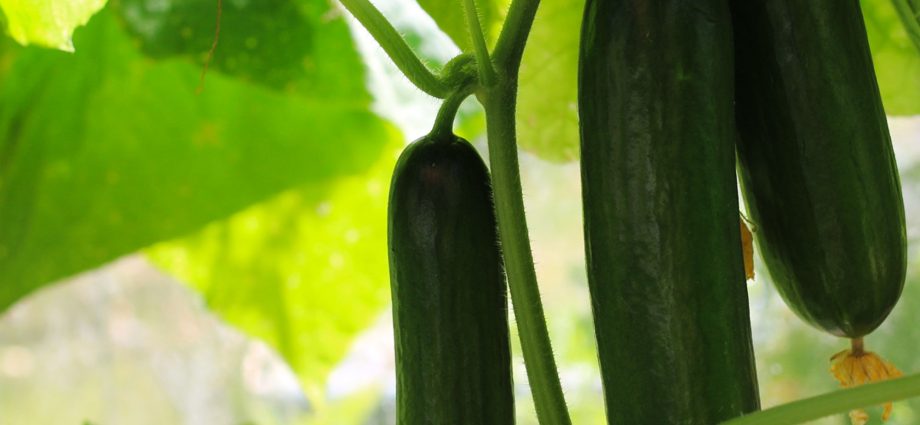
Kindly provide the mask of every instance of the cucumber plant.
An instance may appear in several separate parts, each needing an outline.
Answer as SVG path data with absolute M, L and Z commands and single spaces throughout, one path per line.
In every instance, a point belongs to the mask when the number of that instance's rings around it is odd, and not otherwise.
M 735 175 L 735 135 L 740 174 L 760 246 L 773 272 L 783 277 L 783 294 L 805 319 L 835 334 L 858 338 L 879 326 L 899 296 L 903 277 L 903 215 L 898 182 L 856 0 L 807 2 L 722 0 L 608 1 L 588 0 L 584 14 L 579 67 L 579 95 L 585 235 L 590 287 L 608 419 L 612 423 L 791 423 L 920 393 L 917 377 L 871 384 L 759 413 L 745 280 L 752 275 L 749 234 L 739 225 Z M 570 424 L 545 322 L 525 222 L 516 145 L 515 115 L 521 58 L 540 0 L 512 0 L 499 36 L 491 51 L 485 41 L 474 0 L 462 0 L 472 48 L 447 64 L 439 75 L 425 66 L 369 0 L 341 0 L 348 10 L 366 27 L 411 82 L 430 95 L 445 100 L 432 133 L 407 147 L 394 174 L 390 211 L 391 274 L 398 357 L 400 423 L 512 423 L 502 269 L 503 263 L 537 415 L 541 424 Z M 451 126 L 458 104 L 473 94 L 485 109 L 492 194 L 489 200 L 489 174 L 469 144 L 451 133 Z M 831 199 L 854 187 L 872 206 L 855 199 Z

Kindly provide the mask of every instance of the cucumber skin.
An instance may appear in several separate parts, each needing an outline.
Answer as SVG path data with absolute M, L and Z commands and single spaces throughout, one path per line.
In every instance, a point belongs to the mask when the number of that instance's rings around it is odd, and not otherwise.
M 903 203 L 896 164 L 874 72 L 862 16 L 857 0 L 736 0 L 731 4 L 735 22 L 738 146 L 739 170 L 746 204 L 757 227 L 757 244 L 776 286 L 788 305 L 804 320 L 832 334 L 854 338 L 873 332 L 889 314 L 902 292 L 906 268 L 906 242 Z
M 396 356 L 398 424 L 405 425 L 514 424 L 514 407 L 505 280 L 500 253 L 488 171 L 473 147 L 462 138 L 451 136 L 427 136 L 412 143 L 402 154 L 394 170 L 389 201 L 388 235 Z
M 735 177 L 731 31 L 728 4 L 722 1 L 623 1 L 587 0 L 583 24 L 579 76 L 579 102 L 585 235 L 589 283 L 608 418 L 610 424 L 689 424 L 709 425 L 759 409 L 759 404 L 738 218 L 738 203 Z

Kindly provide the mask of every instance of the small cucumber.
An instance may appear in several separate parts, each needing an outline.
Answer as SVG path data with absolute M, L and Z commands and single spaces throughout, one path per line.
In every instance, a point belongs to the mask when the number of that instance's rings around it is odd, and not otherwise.
M 389 204 L 388 235 L 396 356 L 398 423 L 402 425 L 425 425 L 514 424 L 514 410 L 505 280 L 499 248 L 489 175 L 484 163 L 468 142 L 452 134 L 439 134 L 414 141 L 401 155 L 392 178 Z

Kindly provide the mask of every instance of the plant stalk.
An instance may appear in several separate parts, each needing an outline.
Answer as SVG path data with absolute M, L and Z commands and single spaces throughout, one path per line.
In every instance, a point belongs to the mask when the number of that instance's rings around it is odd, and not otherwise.
M 464 0 L 464 5 L 467 21 L 467 27 L 470 34 L 473 47 L 477 60 L 480 80 L 481 84 L 488 87 L 492 85 L 496 78 L 494 69 L 489 54 L 476 8 L 475 0 Z
M 537 12 L 540 0 L 513 0 L 510 6 L 509 10 L 493 52 L 493 60 L 500 69 L 510 73 L 517 74 L 528 36 Z
M 415 85 L 428 94 L 437 98 L 443 98 L 449 95 L 449 88 L 427 67 L 411 49 L 406 42 L 379 10 L 368 0 L 340 0 L 345 7 L 375 39 L 406 77 Z
M 481 91 L 479 98 L 486 111 L 488 144 L 499 233 L 515 317 L 517 323 L 528 376 L 539 423 L 543 425 L 567 425 L 571 424 L 560 382 L 546 325 L 529 242 L 517 154 L 515 109 L 517 100 L 518 74 L 526 42 L 539 4 L 539 0 L 513 0 L 503 26 L 492 57 L 498 69 L 497 83 Z
M 736 418 L 722 423 L 722 425 L 788 425 L 799 424 L 835 414 L 906 398 L 920 396 L 920 374 L 914 374 L 906 377 L 888 380 L 859 386 L 785 404 Z
M 515 133 L 515 123 L 516 81 L 500 80 L 497 85 L 491 87 L 480 96 L 486 111 L 489 153 L 500 239 L 515 317 L 518 327 L 526 368 L 539 422 L 544 425 L 567 425 L 571 423 L 567 410 L 544 317 L 529 241 L 523 202 Z
M 915 11 L 912 6 L 908 3 L 908 0 L 892 0 L 893 5 L 896 10 L 909 37 L 917 49 L 920 51 L 920 11 Z

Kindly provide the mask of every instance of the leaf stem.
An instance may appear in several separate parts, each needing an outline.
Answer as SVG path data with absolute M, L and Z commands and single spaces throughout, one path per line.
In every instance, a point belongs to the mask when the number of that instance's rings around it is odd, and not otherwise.
M 450 94 L 450 89 L 424 64 L 390 23 L 374 5 L 368 0 L 340 0 L 346 9 L 366 28 L 406 77 L 415 85 L 428 94 L 438 98 L 443 98 Z
M 906 377 L 888 380 L 855 387 L 785 404 L 736 418 L 722 423 L 722 425 L 789 425 L 802 423 L 851 410 L 912 397 L 920 396 L 920 373 Z
M 474 0 L 464 0 L 464 5 L 467 21 L 467 27 L 471 36 L 473 48 L 477 59 L 480 81 L 485 86 L 491 86 L 495 80 L 495 74 L 484 37 L 478 14 Z
M 540 0 L 513 0 L 511 4 L 493 53 L 493 60 L 502 70 L 518 70 L 528 35 L 532 26 Z
M 908 0 L 891 0 L 900 18 L 909 37 L 915 46 L 920 52 L 920 11 L 914 11 Z
M 515 317 L 518 327 L 525 363 L 539 423 L 545 425 L 566 425 L 571 424 L 560 382 L 546 325 L 529 242 L 517 154 L 515 110 L 516 106 L 519 68 L 525 46 L 540 0 L 513 0 L 495 48 L 493 59 L 499 70 L 497 82 L 478 93 L 486 112 L 488 144 L 499 233 Z

